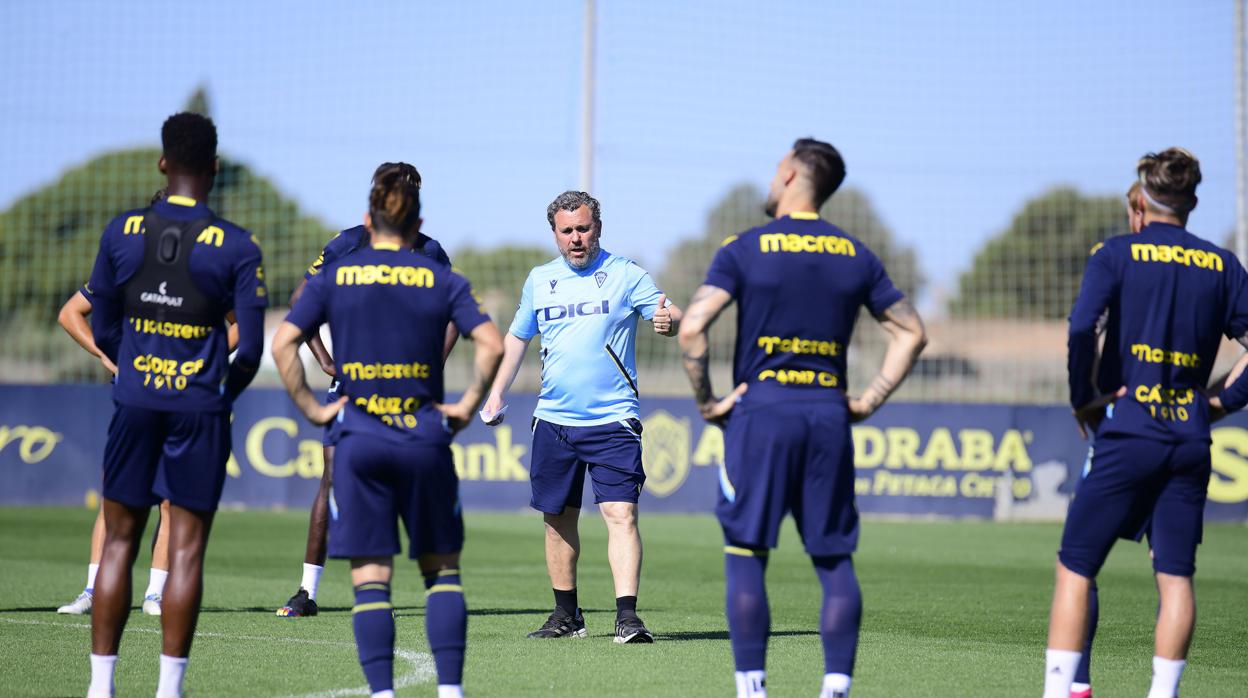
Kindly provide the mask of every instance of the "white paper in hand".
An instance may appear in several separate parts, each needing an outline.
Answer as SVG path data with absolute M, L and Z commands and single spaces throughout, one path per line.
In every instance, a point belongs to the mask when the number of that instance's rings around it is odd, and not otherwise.
M 480 419 L 487 425 L 492 425 L 499 422 L 508 409 L 508 405 L 503 405 L 498 411 L 492 414 L 488 413 L 484 408 L 480 410 L 479 415 Z

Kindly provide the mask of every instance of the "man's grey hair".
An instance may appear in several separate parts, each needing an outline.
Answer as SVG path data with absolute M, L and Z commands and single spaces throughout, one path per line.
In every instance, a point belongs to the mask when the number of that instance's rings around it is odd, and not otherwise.
M 601 227 L 600 203 L 586 192 L 569 190 L 564 192 L 555 198 L 548 207 L 547 212 L 548 221 L 553 231 L 555 227 L 554 220 L 556 213 L 561 210 L 574 211 L 583 206 L 588 206 L 592 214 L 592 218 L 596 227 Z

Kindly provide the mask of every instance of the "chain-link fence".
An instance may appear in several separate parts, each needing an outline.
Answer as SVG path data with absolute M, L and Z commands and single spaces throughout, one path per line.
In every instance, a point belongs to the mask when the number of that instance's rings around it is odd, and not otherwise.
M 1137 155 L 1180 143 L 1204 159 L 1206 180 L 1194 231 L 1224 244 L 1234 219 L 1231 3 L 1179 8 L 1158 4 L 1125 14 L 1077 5 L 1009 10 L 992 3 L 914 10 L 714 3 L 658 5 L 598 1 L 594 192 L 605 204 L 604 247 L 638 259 L 675 303 L 685 305 L 723 238 L 765 221 L 760 204 L 772 167 L 794 137 L 814 134 L 845 151 L 851 177 L 821 213 L 872 248 L 926 317 L 932 342 L 900 397 L 923 401 L 1062 402 L 1065 396 L 1065 323 L 1089 247 L 1127 229 L 1123 201 Z M 361 217 L 369 173 L 381 160 L 410 159 L 425 173 L 426 231 L 442 241 L 502 327 L 507 327 L 528 269 L 556 256 L 543 211 L 554 194 L 576 185 L 583 3 L 568 0 L 520 9 L 501 5 L 459 8 L 396 3 L 367 8 L 301 7 L 298 14 L 231 3 L 182 8 L 130 3 L 10 3 L 0 10 L 0 115 L 5 163 L 0 181 L 0 382 L 102 382 L 104 371 L 56 326 L 57 310 L 88 277 L 102 226 L 122 210 L 143 206 L 163 181 L 156 167 L 159 121 L 181 107 L 210 113 L 220 128 L 222 167 L 209 205 L 259 236 L 272 300 L 282 306 L 326 240 Z M 643 393 L 685 393 L 676 342 L 643 329 L 637 348 Z M 864 314 L 850 354 L 850 390 L 865 385 L 883 357 L 884 336 Z M 734 319 L 729 312 L 713 331 L 717 386 L 727 387 Z M 460 349 L 448 365 L 450 389 L 465 385 L 470 353 Z M 536 361 L 531 356 L 518 387 L 536 388 Z M 276 382 L 270 367 L 258 380 Z

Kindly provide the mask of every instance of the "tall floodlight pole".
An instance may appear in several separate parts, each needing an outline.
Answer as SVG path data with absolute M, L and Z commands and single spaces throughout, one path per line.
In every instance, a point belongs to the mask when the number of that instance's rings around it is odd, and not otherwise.
M 595 45 L 596 23 L 595 0 L 585 0 L 584 23 L 584 37 L 582 63 L 582 91 L 580 160 L 578 186 L 581 191 L 591 192 L 593 183 L 593 167 L 594 139 L 593 134 L 595 83 Z
M 1235 50 L 1236 92 L 1235 96 L 1236 158 L 1237 166 L 1235 252 L 1241 261 L 1248 259 L 1248 204 L 1246 197 L 1248 193 L 1248 163 L 1245 162 L 1245 146 L 1248 139 L 1245 102 L 1245 0 L 1235 0 Z

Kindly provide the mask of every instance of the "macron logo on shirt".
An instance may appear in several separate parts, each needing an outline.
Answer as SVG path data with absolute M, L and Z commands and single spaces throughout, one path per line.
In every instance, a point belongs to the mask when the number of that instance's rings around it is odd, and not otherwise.
M 550 322 L 578 317 L 610 313 L 608 300 L 591 301 L 552 306 L 538 309 L 536 313 L 539 318 L 546 322 Z

